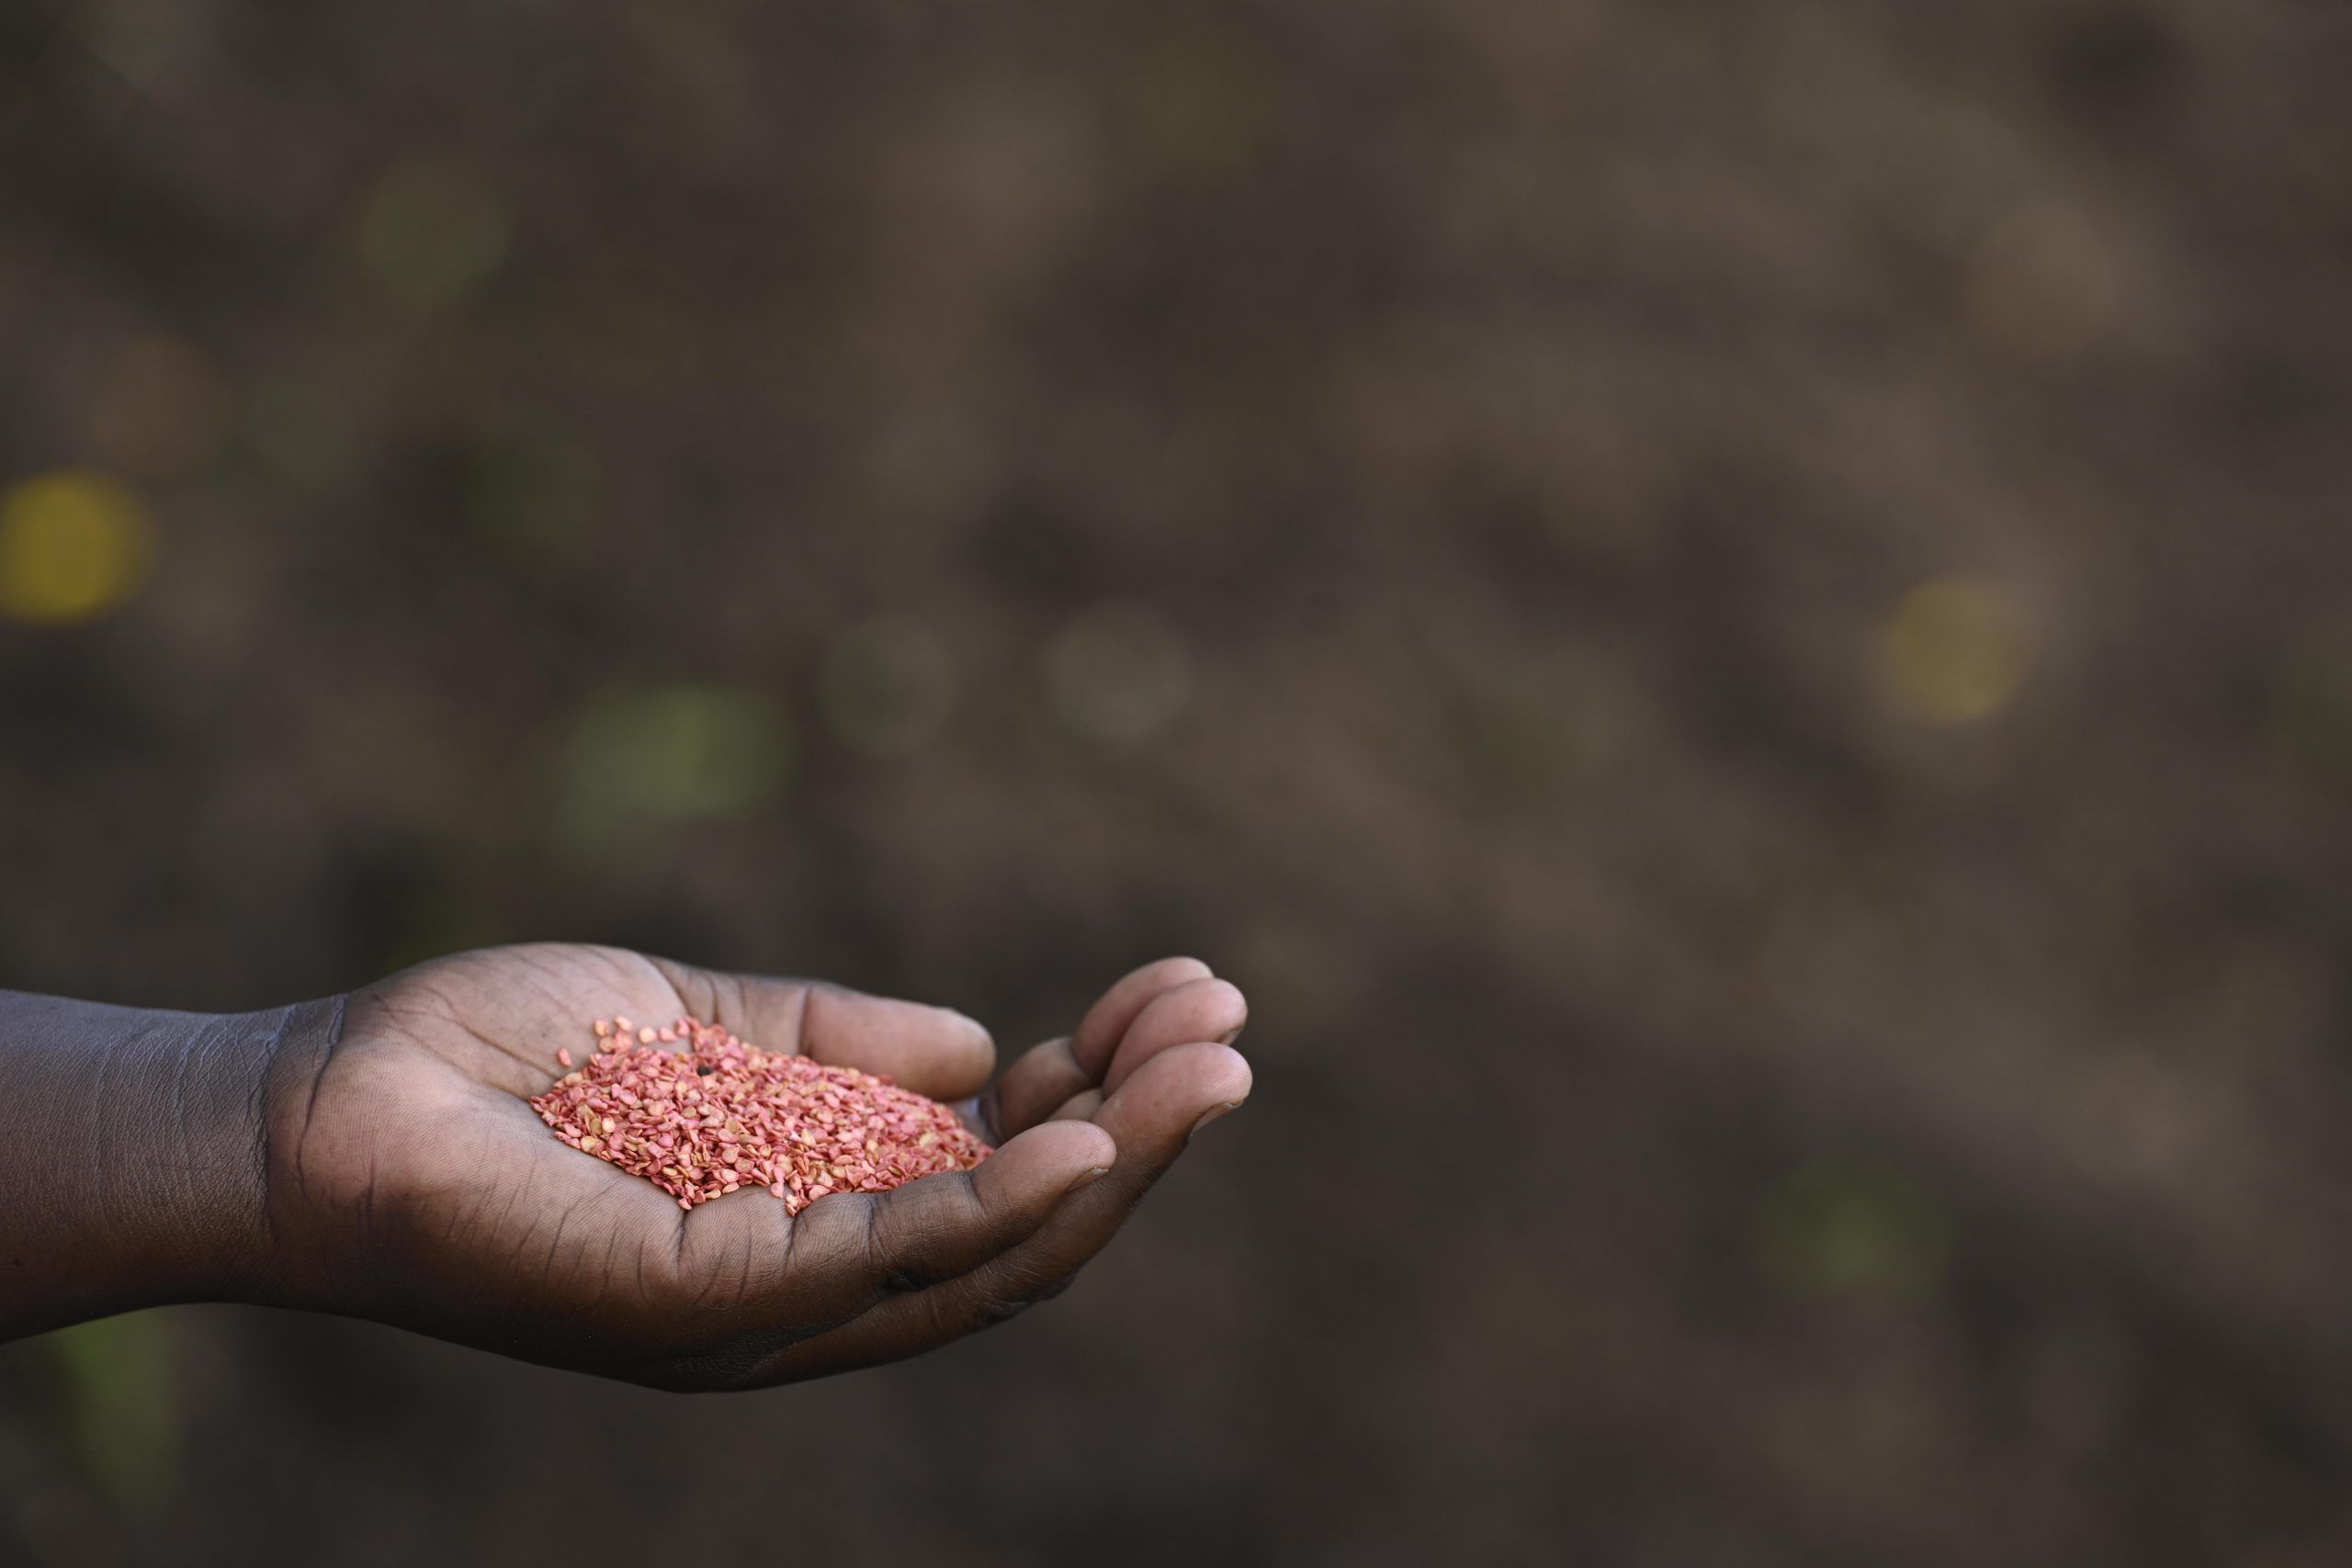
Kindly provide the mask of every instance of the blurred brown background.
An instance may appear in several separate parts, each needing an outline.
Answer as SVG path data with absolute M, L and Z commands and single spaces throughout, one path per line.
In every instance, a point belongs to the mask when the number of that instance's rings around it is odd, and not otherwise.
M 934 1563 L 2313 1564 L 2352 1561 L 2352 1043 L 2344 978 L 2352 939 L 2352 10 L 2313 3 L 1322 0 L 1182 6 L 707 0 L 13 0 L 0 56 L 0 983 L 130 1002 L 244 1009 L 332 991 L 435 951 L 521 937 L 578 936 L 943 999 L 991 1020 L 1009 1046 L 1059 1032 L 1111 975 L 1161 951 L 1198 952 L 1250 990 L 1260 1089 L 1055 1308 L 919 1364 L 771 1394 L 692 1402 L 544 1372 L 358 1325 L 212 1307 L 117 1319 L 0 1355 L 0 1559 L 45 1564 L 760 1560 Z

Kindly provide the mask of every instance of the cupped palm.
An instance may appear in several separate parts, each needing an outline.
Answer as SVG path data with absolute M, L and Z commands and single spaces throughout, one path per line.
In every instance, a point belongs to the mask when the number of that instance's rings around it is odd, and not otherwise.
M 986 1090 L 995 1055 L 987 1032 L 959 1013 L 810 981 L 724 975 L 610 947 L 546 943 L 465 953 L 403 971 L 345 998 L 334 1041 L 304 1080 L 277 1096 L 269 1118 L 269 1213 L 288 1303 L 360 1314 L 526 1359 L 681 1389 L 759 1386 L 904 1357 L 1009 1316 L 1064 1286 L 1206 1120 L 1247 1097 L 1250 1070 L 1229 1044 L 1246 1013 L 1240 993 L 1190 958 L 1148 964 L 1111 987 L 1070 1035 L 1028 1051 Z M 748 1189 L 684 1212 L 655 1186 L 557 1142 L 526 1102 L 562 1073 L 558 1049 L 585 1050 L 587 1020 L 616 1014 L 657 1024 L 687 1014 L 719 1023 L 763 1048 L 888 1075 L 906 1087 L 950 1101 L 999 1151 L 972 1172 L 926 1178 L 884 1195 L 833 1194 L 792 1217 L 764 1189 Z

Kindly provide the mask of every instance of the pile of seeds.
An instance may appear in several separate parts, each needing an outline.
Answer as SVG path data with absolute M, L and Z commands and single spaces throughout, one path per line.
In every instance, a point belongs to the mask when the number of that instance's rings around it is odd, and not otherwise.
M 640 1026 L 618 1016 L 592 1026 L 598 1044 L 586 1063 L 529 1102 L 562 1142 L 653 1181 L 686 1209 L 746 1186 L 764 1186 L 795 1213 L 817 1199 L 837 1191 L 882 1192 L 922 1176 L 973 1168 L 991 1151 L 946 1106 L 872 1074 L 761 1050 L 715 1025 L 684 1017 L 664 1027 Z M 559 1066 L 573 1066 L 569 1049 L 557 1052 Z

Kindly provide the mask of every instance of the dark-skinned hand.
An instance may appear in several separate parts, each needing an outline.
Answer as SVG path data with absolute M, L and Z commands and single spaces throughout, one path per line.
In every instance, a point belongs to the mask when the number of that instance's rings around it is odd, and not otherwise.
M 92 1201 L 107 1207 L 177 1201 L 181 1223 L 157 1223 L 150 1287 L 134 1258 L 89 1271 L 54 1302 L 0 1300 L 0 1335 L 152 1300 L 236 1298 L 367 1317 L 535 1361 L 681 1390 L 754 1388 L 901 1359 L 1006 1319 L 1064 1289 L 1206 1122 L 1247 1098 L 1251 1071 L 1231 1045 L 1247 1011 L 1240 993 L 1193 959 L 1162 959 L 1113 984 L 1069 1035 L 1026 1051 L 990 1085 L 995 1052 L 985 1030 L 956 1012 L 808 981 L 718 974 L 605 946 L 541 943 L 438 958 L 328 1003 L 229 1021 L 98 1009 L 65 1015 L 94 1037 L 132 1036 L 112 1057 L 158 1053 L 180 1085 L 151 1136 L 135 1104 L 87 1141 L 110 1151 L 146 1142 L 183 1151 L 187 1179 L 166 1193 L 103 1182 Z M 833 1193 L 797 1215 L 756 1186 L 684 1211 L 653 1184 L 558 1143 L 526 1102 L 560 1077 L 557 1047 L 582 1048 L 588 1019 L 616 1014 L 661 1022 L 685 1013 L 716 1022 L 762 1047 L 881 1074 L 956 1107 L 997 1152 L 970 1172 L 928 1177 L 885 1194 Z M 0 1229 L 0 1247 L 19 1255 L 9 1283 L 38 1292 L 41 1261 L 72 1251 L 72 1215 Z M 79 1057 L 51 1032 L 28 1066 L 70 1080 Z M 241 1100 L 254 1109 L 242 1134 L 210 1127 Z M 223 1194 L 249 1161 L 259 1197 Z M 243 1055 L 266 1055 L 259 1075 L 240 1076 Z M 18 997 L 36 1010 L 87 1006 Z M 9 1041 L 9 1010 L 0 1007 L 0 1052 Z

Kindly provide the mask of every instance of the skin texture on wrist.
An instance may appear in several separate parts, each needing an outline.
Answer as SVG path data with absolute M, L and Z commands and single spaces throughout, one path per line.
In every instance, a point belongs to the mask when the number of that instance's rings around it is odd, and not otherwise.
M 132 1308 L 181 1302 L 268 1300 L 278 1266 L 268 1208 L 269 1103 L 290 1065 L 325 1037 L 335 1003 L 311 1003 L 247 1014 L 207 1014 L 132 1009 L 0 991 L 0 1338 L 15 1337 Z

